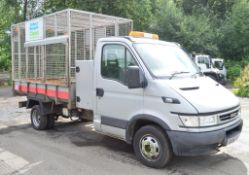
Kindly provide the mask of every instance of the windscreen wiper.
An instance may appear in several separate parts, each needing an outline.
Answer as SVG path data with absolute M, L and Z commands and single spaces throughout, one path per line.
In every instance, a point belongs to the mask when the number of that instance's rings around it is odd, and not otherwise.
M 187 73 L 191 73 L 190 72 L 184 71 L 177 71 L 173 73 L 172 73 L 169 79 L 171 80 L 174 76 L 175 78 L 175 75 Z

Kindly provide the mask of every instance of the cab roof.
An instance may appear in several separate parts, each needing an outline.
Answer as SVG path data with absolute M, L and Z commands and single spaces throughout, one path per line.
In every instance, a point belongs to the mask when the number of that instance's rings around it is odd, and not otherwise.
M 111 37 L 103 38 L 99 39 L 99 42 L 112 42 L 121 41 L 123 40 L 127 42 L 128 41 L 132 43 L 138 43 L 153 44 L 157 44 L 168 45 L 175 46 L 179 47 L 179 44 L 174 42 L 170 42 L 154 39 L 147 38 L 141 37 L 124 36 L 120 36 L 116 37 Z

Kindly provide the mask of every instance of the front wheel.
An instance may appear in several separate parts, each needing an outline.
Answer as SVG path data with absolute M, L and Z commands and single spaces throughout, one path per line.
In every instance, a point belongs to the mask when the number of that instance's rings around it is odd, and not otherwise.
M 133 144 L 134 151 L 136 156 L 141 162 L 147 166 L 154 168 L 162 168 L 166 166 L 171 160 L 173 155 L 170 143 L 166 135 L 160 127 L 152 125 L 148 125 L 141 128 L 135 133 Z

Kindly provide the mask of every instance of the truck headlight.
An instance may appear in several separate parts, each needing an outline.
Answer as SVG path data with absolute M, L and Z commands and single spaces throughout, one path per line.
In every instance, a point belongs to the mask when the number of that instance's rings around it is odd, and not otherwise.
M 179 116 L 184 126 L 189 127 L 201 127 L 217 125 L 218 123 L 218 117 L 217 115 L 203 116 L 185 116 L 181 115 Z
M 200 126 L 208 126 L 217 125 L 218 123 L 218 116 L 216 115 L 212 115 L 208 116 L 203 116 L 199 117 L 200 119 Z
M 184 125 L 184 126 L 191 127 L 198 127 L 199 125 L 199 120 L 197 116 L 180 116 L 180 118 L 182 122 Z

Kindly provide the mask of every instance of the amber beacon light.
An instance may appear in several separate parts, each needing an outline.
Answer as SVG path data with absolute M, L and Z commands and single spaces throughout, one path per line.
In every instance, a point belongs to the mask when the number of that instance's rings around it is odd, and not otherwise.
M 157 34 L 146 33 L 144 32 L 135 31 L 131 31 L 129 34 L 129 36 L 138 37 L 142 37 L 146 38 L 157 39 L 158 41 L 159 37 Z

